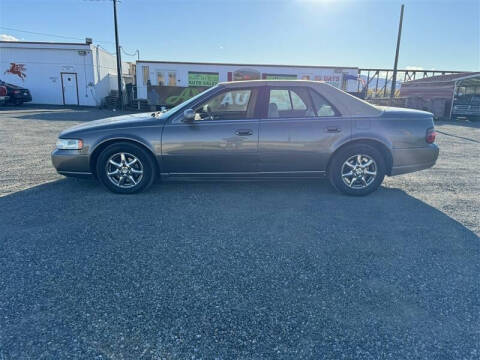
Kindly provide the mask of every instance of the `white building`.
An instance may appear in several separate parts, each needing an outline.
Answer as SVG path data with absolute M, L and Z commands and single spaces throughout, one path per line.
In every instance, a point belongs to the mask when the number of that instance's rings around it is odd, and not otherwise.
M 148 99 L 150 103 L 163 102 L 163 94 L 167 95 L 176 93 L 171 87 L 177 87 L 193 89 L 212 86 L 219 82 L 258 79 L 303 79 L 324 81 L 344 90 L 354 92 L 358 90 L 358 68 L 354 67 L 303 66 L 291 65 L 230 64 L 216 63 L 173 62 L 160 61 L 148 61 L 138 60 L 136 66 L 137 99 Z M 196 91 L 191 91 L 187 94 L 193 95 Z M 168 103 L 160 105 L 174 105 Z M 166 87 L 164 89 L 158 87 Z
M 84 43 L 62 43 L 7 41 L 0 41 L 0 79 L 8 83 L 21 86 L 29 89 L 32 95 L 32 103 L 46 104 L 95 106 L 100 105 L 104 97 L 108 95 L 111 90 L 117 90 L 116 57 L 88 41 Z M 121 67 L 123 73 L 128 73 L 129 65 L 125 64 Z

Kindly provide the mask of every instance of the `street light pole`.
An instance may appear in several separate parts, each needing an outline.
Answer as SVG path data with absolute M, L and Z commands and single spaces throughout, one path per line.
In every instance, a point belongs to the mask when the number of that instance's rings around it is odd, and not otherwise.
M 116 51 L 117 68 L 118 90 L 118 107 L 123 110 L 122 82 L 121 58 L 119 42 L 118 34 L 117 13 L 116 4 L 117 0 L 113 0 L 114 18 L 115 35 Z
M 390 105 L 392 104 L 393 98 L 395 93 L 397 73 L 397 69 L 399 53 L 400 44 L 402 28 L 404 9 L 404 4 L 401 5 L 401 10 L 399 26 L 398 33 L 397 41 L 395 58 L 394 65 L 392 80 L 392 84 L 390 96 Z

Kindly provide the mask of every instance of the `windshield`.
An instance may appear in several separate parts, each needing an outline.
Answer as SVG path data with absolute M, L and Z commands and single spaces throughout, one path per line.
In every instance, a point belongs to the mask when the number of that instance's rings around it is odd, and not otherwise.
M 160 118 L 165 118 L 170 116 L 176 112 L 183 107 L 184 107 L 193 102 L 197 99 L 209 92 L 212 91 L 218 87 L 214 86 L 204 91 L 185 101 L 176 106 L 161 114 Z

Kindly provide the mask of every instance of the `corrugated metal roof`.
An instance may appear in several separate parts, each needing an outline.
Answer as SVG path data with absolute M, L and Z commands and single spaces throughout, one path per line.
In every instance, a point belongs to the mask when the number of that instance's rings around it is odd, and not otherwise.
M 463 72 L 465 73 L 460 73 L 444 75 L 438 75 L 421 79 L 418 79 L 405 82 L 402 85 L 402 87 L 407 87 L 410 85 L 414 85 L 416 86 L 422 84 L 443 82 L 447 83 L 454 82 L 460 79 L 468 77 L 472 77 L 480 75 L 480 72 Z

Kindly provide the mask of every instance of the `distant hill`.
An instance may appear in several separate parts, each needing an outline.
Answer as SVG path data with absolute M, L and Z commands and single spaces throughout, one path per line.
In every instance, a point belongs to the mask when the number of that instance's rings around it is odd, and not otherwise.
M 386 82 L 384 76 L 382 79 L 381 75 L 378 80 L 378 88 L 379 90 L 383 88 Z M 372 80 L 370 79 L 369 89 L 373 89 L 374 91 L 376 84 L 377 80 L 376 78 Z M 396 87 L 398 91 L 401 87 L 403 81 L 402 80 L 397 78 Z M 366 84 L 367 79 L 367 75 L 360 75 L 360 78 L 363 79 Z M 391 81 L 387 81 L 387 91 L 392 88 L 391 87 Z M 391 76 L 390 74 L 389 77 Z

